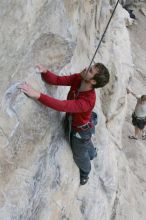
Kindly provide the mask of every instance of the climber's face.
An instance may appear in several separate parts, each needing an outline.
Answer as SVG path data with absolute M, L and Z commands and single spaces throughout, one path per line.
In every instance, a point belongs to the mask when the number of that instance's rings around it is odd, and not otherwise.
M 96 67 L 94 65 L 91 67 L 90 68 L 88 71 L 89 72 L 85 72 L 87 71 L 87 68 L 82 71 L 81 74 L 82 78 L 87 82 L 91 82 L 89 81 L 92 80 L 95 75 L 96 73 L 97 75 L 97 71 L 98 72 Z

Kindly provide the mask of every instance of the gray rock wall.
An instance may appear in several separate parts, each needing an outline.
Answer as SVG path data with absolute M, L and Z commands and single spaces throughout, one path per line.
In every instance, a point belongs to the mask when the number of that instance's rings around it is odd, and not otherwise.
M 8 1 L 0 0 L 0 7 L 0 56 L 1 60 L 0 65 L 0 140 L 0 220 L 76 220 L 124 220 L 145 220 L 143 208 L 144 201 L 140 194 L 143 190 L 143 186 L 137 191 L 131 205 L 127 202 L 127 207 L 123 206 L 127 200 L 124 195 L 129 194 L 128 199 L 132 197 L 134 188 L 130 189 L 131 185 L 138 187 L 139 180 L 134 176 L 129 167 L 127 158 L 123 152 L 122 137 L 122 129 L 127 108 L 126 89 L 130 78 L 134 73 L 134 68 L 129 35 L 126 26 L 133 23 L 126 11 L 119 5 L 98 53 L 95 58 L 95 62 L 102 62 L 109 68 L 111 76 L 110 82 L 105 88 L 97 91 L 97 99 L 95 109 L 99 116 L 99 122 L 96 131 L 96 136 L 93 141 L 98 151 L 98 156 L 92 163 L 92 170 L 88 184 L 79 187 L 79 175 L 78 170 L 73 160 L 71 150 L 64 137 L 62 123 L 64 114 L 45 107 L 22 94 L 17 87 L 21 82 L 29 82 L 34 88 L 60 99 L 65 99 L 68 89 L 44 84 L 34 67 L 37 63 L 41 63 L 59 75 L 63 75 L 81 71 L 83 67 L 88 66 L 101 36 L 110 16 L 110 12 L 114 6 L 115 0 L 110 6 L 110 1 L 102 0 L 96 1 L 56 0 Z

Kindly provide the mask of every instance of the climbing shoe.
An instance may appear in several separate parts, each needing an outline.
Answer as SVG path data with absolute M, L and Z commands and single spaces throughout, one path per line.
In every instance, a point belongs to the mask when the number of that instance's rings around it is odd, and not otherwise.
M 86 177 L 80 177 L 80 185 L 85 185 L 87 182 L 89 178 L 88 176 Z

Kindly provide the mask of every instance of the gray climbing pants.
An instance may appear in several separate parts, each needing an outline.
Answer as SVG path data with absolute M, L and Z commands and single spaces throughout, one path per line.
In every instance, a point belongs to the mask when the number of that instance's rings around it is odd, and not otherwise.
M 96 133 L 95 132 L 95 124 L 96 126 L 98 119 L 97 120 L 97 115 L 94 111 L 93 113 L 92 111 L 91 120 L 93 127 L 86 130 L 81 130 L 83 131 L 77 132 L 72 130 L 70 134 L 69 129 L 69 124 L 67 119 L 65 122 L 65 131 L 66 137 L 69 141 L 70 142 L 74 160 L 80 171 L 80 177 L 87 177 L 89 174 L 91 170 L 91 164 L 90 160 L 93 160 L 95 156 L 96 158 L 97 153 L 91 140 L 92 134 Z
M 89 130 L 77 132 L 73 131 L 71 133 L 70 141 L 71 145 L 72 153 L 73 151 L 73 156 L 74 160 L 80 171 L 80 176 L 83 177 L 87 177 L 89 174 L 91 170 L 91 164 L 90 160 L 91 160 L 97 155 L 96 150 L 94 147 L 93 142 L 92 144 L 91 138 L 92 134 L 91 129 L 87 129 Z

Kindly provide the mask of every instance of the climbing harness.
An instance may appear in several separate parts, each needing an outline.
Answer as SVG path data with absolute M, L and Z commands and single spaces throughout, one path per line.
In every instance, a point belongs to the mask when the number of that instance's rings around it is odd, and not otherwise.
M 93 61 L 96 55 L 102 41 L 104 37 L 110 23 L 116 9 L 119 2 L 119 0 L 118 0 L 115 6 L 110 18 L 104 31 L 98 45 L 92 59 L 87 70 L 86 71 L 86 75 L 88 71 L 89 71 Z

